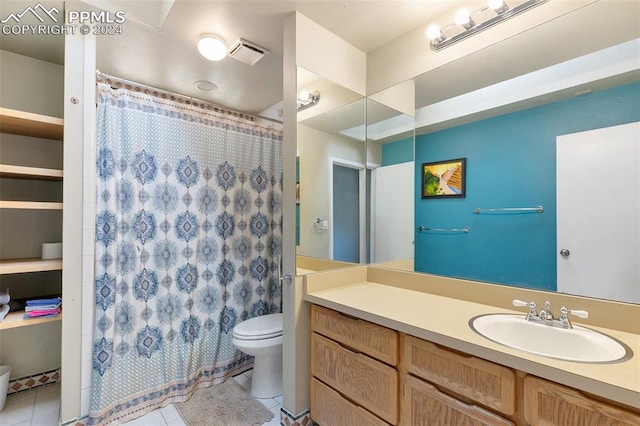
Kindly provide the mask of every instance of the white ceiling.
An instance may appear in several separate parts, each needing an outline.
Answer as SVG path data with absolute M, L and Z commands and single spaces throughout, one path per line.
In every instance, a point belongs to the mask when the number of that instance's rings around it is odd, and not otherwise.
M 288 14 L 298 11 L 349 42 L 362 51 L 368 52 L 394 39 L 460 3 L 460 0 L 384 1 L 345 1 L 317 0 L 282 1 L 252 0 L 197 1 L 191 0 L 87 0 L 89 4 L 107 10 L 125 10 L 127 19 L 124 25 L 124 35 L 98 36 L 97 68 L 102 72 L 167 90 L 212 101 L 240 111 L 258 113 L 282 99 L 283 21 Z M 266 48 L 271 52 L 252 67 L 229 57 L 219 62 L 210 62 L 199 55 L 195 44 L 202 33 L 215 33 L 224 38 L 229 46 L 240 37 Z M 55 63 L 63 63 L 63 38 L 51 36 L 44 37 L 4 36 L 0 37 L 0 48 Z M 32 4 L 33 0 L 1 0 L 0 16 L 19 11 Z M 219 86 L 215 93 L 203 93 L 193 87 L 193 81 L 208 80 Z M 62 5 L 62 1 L 52 2 L 42 0 L 45 5 Z
M 453 0 L 300 0 L 296 1 L 238 0 L 201 1 L 187 0 L 84 0 L 89 4 L 107 10 L 126 10 L 126 20 L 122 35 L 99 36 L 97 40 L 97 66 L 100 71 L 122 78 L 217 103 L 239 111 L 257 114 L 282 100 L 283 19 L 296 10 L 365 52 L 369 52 L 429 23 L 471 1 Z M 416 78 L 416 106 L 424 106 L 611 45 L 632 38 L 624 32 L 629 30 L 604 17 L 601 24 L 586 28 L 580 21 L 569 32 L 563 28 L 558 20 L 556 34 L 551 30 L 529 31 L 528 35 L 507 40 L 499 46 L 494 45 Z M 230 46 L 239 36 L 266 48 L 271 52 L 255 65 L 251 66 L 228 57 L 219 62 L 210 62 L 199 55 L 195 44 L 202 33 L 214 33 L 223 37 Z M 55 63 L 63 63 L 64 37 L 46 36 L 29 37 L 0 35 L 0 48 Z M 26 6 L 33 5 L 34 0 L 1 0 L 0 17 L 23 10 Z M 192 84 L 198 80 L 208 80 L 219 86 L 215 92 L 207 93 L 197 90 Z M 42 0 L 42 4 L 62 6 L 63 2 Z M 619 4 L 638 0 L 615 0 Z M 76 6 L 68 1 L 67 8 Z

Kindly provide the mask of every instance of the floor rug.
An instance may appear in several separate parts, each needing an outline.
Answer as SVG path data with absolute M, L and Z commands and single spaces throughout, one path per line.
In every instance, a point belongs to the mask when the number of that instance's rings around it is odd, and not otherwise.
M 248 392 L 241 387 L 234 379 L 228 379 L 224 383 L 197 390 L 190 399 L 182 403 L 175 403 L 174 405 L 184 421 L 189 426 L 243 426 L 260 425 L 271 420 L 274 414 Z

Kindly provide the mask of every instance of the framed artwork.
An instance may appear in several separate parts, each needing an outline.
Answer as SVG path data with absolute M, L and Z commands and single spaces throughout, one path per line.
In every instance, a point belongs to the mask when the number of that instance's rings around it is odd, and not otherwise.
M 422 163 L 422 198 L 452 198 L 456 197 L 461 198 L 465 197 L 466 192 L 465 188 L 466 172 L 466 158 L 461 158 L 443 161 L 427 163 Z

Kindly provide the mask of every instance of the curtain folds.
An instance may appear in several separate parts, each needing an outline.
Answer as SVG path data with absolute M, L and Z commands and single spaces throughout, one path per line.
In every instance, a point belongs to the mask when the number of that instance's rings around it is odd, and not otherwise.
M 95 252 L 95 316 L 91 402 L 89 424 L 106 424 L 125 421 L 172 402 L 185 400 L 196 388 L 221 382 L 230 376 L 250 368 L 254 360 L 236 350 L 231 341 L 233 327 L 244 319 L 281 311 L 281 294 L 278 271 L 281 248 L 282 130 L 254 123 L 242 116 L 221 113 L 100 84 L 99 91 L 96 162 L 97 174 Z

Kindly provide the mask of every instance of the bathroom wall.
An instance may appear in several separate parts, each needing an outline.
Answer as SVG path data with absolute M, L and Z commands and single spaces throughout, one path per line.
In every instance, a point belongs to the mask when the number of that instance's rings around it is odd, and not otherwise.
M 296 11 L 286 18 L 284 28 L 284 70 L 283 81 L 284 163 L 295 165 L 298 135 L 296 101 L 298 66 L 363 96 L 365 95 L 366 55 L 354 47 Z M 309 307 L 303 300 L 302 277 L 296 277 L 292 283 L 283 283 L 283 329 L 284 333 L 283 352 L 284 371 L 283 384 L 283 410 L 290 414 L 289 420 L 298 419 L 301 423 L 304 417 L 308 416 L 309 400 Z M 295 275 L 295 205 L 294 201 L 296 175 L 294 167 L 284 169 L 283 222 L 283 273 Z M 305 189 L 301 187 L 301 197 Z M 301 172 L 305 169 L 301 164 Z
M 381 150 L 381 166 L 388 166 L 405 162 L 413 161 L 414 138 L 412 137 L 391 143 L 382 145 Z
M 362 143 L 343 138 L 299 124 L 298 138 L 300 169 L 300 180 L 302 184 L 300 189 L 300 244 L 297 251 L 307 256 L 329 259 L 330 247 L 330 231 L 321 231 L 315 230 L 313 224 L 317 217 L 326 220 L 331 216 L 330 208 L 332 204 L 330 200 L 330 165 L 327 159 L 333 157 L 359 163 L 363 163 L 363 150 Z M 307 184 L 312 186 L 302 186 Z
M 8 108 L 57 117 L 63 117 L 63 84 L 64 66 L 39 60 L 0 49 L 0 106 Z
M 9 108 L 58 117 L 62 117 L 64 67 L 59 65 L 0 50 L 0 107 Z M 61 361 L 61 322 L 56 322 L 38 326 L 23 327 L 0 331 L 0 364 L 8 364 L 12 366 L 11 380 L 60 368 Z M 3 226 L 0 232 L 0 254 L 1 258 L 40 257 L 41 243 L 61 240 L 62 213 L 58 211 L 26 211 L 9 209 L 0 211 L 0 222 L 10 226 Z M 0 163 L 56 168 L 62 167 L 62 142 L 0 133 Z M 0 288 L 9 288 L 13 298 L 60 292 L 60 271 L 12 275 L 0 275 Z M 23 199 L 26 190 L 36 197 L 50 197 L 51 193 L 44 194 L 32 183 L 0 178 L 4 199 Z M 45 183 L 48 192 L 55 193 L 54 197 L 60 197 L 62 186 L 55 182 Z
M 622 124 L 640 120 L 640 82 L 566 100 L 449 129 L 416 137 L 416 193 L 415 204 L 416 226 L 447 228 L 471 227 L 470 233 L 438 234 L 416 234 L 415 267 L 417 271 L 496 283 L 519 285 L 545 290 L 556 290 L 556 257 L 555 248 L 556 229 L 555 174 L 556 161 L 555 152 L 556 136 L 571 133 Z M 466 197 L 451 199 L 421 199 L 421 163 L 451 159 L 462 157 L 467 158 Z M 544 206 L 544 214 L 501 215 L 476 215 L 471 212 L 476 208 L 539 206 Z

